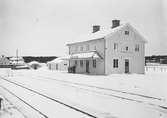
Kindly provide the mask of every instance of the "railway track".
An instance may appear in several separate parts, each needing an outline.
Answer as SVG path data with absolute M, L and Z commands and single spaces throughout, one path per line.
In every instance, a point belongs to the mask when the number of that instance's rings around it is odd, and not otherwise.
M 164 109 L 167 110 L 167 106 L 165 104 L 164 106 L 161 98 L 160 98 L 149 96 L 144 95 L 140 94 L 133 93 L 119 90 L 105 88 L 91 85 L 79 83 L 68 81 L 47 77 L 40 76 L 33 78 L 36 79 L 42 79 L 40 78 L 44 79 L 56 81 L 62 83 L 63 83 L 63 85 L 71 87 L 80 89 L 86 91 L 92 92 L 103 95 L 114 97 L 121 99 L 132 101 L 140 103 L 148 104 L 149 105 L 159 107 Z M 120 93 L 123 95 L 119 95 L 115 94 L 116 93 Z M 155 103 L 157 102 L 161 103 L 159 104 Z M 112 93 L 110 92 L 114 92 L 114 95 L 113 93 Z
M 113 117 L 107 114 L 108 115 L 106 115 L 102 113 L 89 113 L 89 112 L 84 110 L 80 108 L 77 108 L 77 107 L 66 103 L 60 100 L 56 99 L 44 94 L 32 89 L 22 85 L 19 83 L 3 78 L 5 77 L 0 77 L 0 79 L 1 79 L 7 82 L 15 85 L 25 89 L 31 92 L 41 96 L 45 98 L 53 101 L 69 108 L 73 110 L 81 113 L 88 116 L 88 117 L 95 118 L 103 118 L 107 117 L 112 118 L 116 118 L 114 117 Z M 22 99 L 18 96 L 14 94 L 14 93 L 7 89 L 8 88 L 2 87 L 14 96 L 16 97 L 23 102 L 36 111 L 40 114 L 45 118 L 49 118 L 46 114 L 42 113 L 42 112 L 31 105 Z
M 41 78 L 45 79 L 54 80 L 60 82 L 66 83 L 70 84 L 77 85 L 85 87 L 94 88 L 101 90 L 112 91 L 120 93 L 123 93 L 131 95 L 138 96 L 146 98 L 149 98 L 157 100 L 163 100 L 160 98 L 149 96 L 144 95 L 130 92 L 128 92 L 120 90 L 113 89 L 101 87 L 97 86 L 91 85 L 80 83 L 68 81 L 57 79 L 53 78 L 55 79 L 48 77 L 38 76 Z
M 121 99 L 132 101 L 140 103 L 142 103 L 150 105 L 157 109 L 158 107 L 158 110 L 166 112 L 167 108 L 165 105 L 166 104 L 157 104 L 153 102 L 147 101 L 145 101 L 131 97 L 129 99 L 129 96 L 116 95 L 109 92 L 113 91 L 117 93 L 122 93 L 128 95 L 137 97 L 150 99 L 152 100 L 161 101 L 161 99 L 159 98 L 147 96 L 142 95 L 138 94 L 128 94 L 128 92 L 116 90 L 117 91 L 110 89 L 104 88 L 96 86 L 95 86 L 79 83 L 69 81 L 61 80 L 53 78 L 41 76 L 35 76 L 33 77 L 31 76 L 27 78 L 45 80 L 43 79 L 49 80 L 53 80 L 59 82 L 61 82 L 56 84 L 60 84 L 60 83 L 64 86 L 72 87 L 75 88 L 79 89 L 93 93 L 94 93 L 107 96 L 114 97 Z M 99 116 L 95 114 L 91 114 L 90 112 L 86 112 L 83 110 L 73 106 L 73 105 L 66 104 L 66 103 L 59 100 L 58 101 L 56 100 L 58 103 L 66 106 L 75 110 L 87 115 L 88 116 L 93 118 L 101 118 L 101 115 Z M 17 85 L 34 92 L 48 99 L 55 101 L 55 99 L 48 96 L 32 89 L 25 86 L 29 86 L 27 85 L 24 86 L 18 81 L 13 81 L 3 78 L 4 80 Z M 108 91 L 108 93 L 104 92 L 104 91 Z M 103 91 L 99 91 L 102 90 L 104 90 Z M 103 118 L 105 118 L 104 116 Z
M 0 85 L 0 87 L 12 95 L 18 99 L 31 108 L 37 112 L 42 116 L 44 117 L 42 118 L 50 118 L 45 114 L 41 112 L 41 111 L 34 107 L 30 104 L 15 94 L 11 91 L 5 87 Z M 25 115 L 24 116 L 25 118 L 29 118 Z M 23 112 L 22 114 L 24 114 Z

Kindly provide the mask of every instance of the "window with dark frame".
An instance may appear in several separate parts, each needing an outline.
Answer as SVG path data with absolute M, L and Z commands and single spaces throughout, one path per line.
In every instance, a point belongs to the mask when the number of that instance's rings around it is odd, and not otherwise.
M 80 67 L 83 67 L 83 60 L 80 60 Z
M 114 59 L 113 62 L 113 66 L 114 68 L 118 68 L 118 59 Z
M 125 35 L 129 35 L 129 31 L 125 31 Z
M 138 52 L 139 52 L 139 44 L 136 44 L 135 47 L 135 51 Z
M 94 46 L 94 50 L 96 50 L 96 46 Z
M 56 70 L 58 70 L 58 64 L 56 64 Z
M 75 66 L 77 66 L 77 60 L 75 60 Z
M 93 68 L 96 68 L 96 60 L 93 60 Z
M 126 51 L 128 51 L 128 46 L 126 46 Z
M 114 43 L 114 50 L 118 49 L 118 43 Z

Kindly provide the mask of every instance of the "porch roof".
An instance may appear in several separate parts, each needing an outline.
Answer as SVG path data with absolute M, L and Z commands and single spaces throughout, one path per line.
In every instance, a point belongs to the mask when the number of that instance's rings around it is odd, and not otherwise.
M 91 51 L 93 52 L 88 52 L 78 53 L 72 54 L 68 56 L 65 56 L 67 57 L 62 59 L 65 59 L 69 60 L 72 59 L 98 59 L 98 58 L 102 59 L 102 57 L 95 51 Z

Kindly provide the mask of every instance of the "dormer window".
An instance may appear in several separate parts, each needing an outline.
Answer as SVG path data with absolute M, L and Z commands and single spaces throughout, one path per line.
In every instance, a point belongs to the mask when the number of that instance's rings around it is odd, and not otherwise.
M 129 31 L 125 31 L 125 35 L 129 35 Z

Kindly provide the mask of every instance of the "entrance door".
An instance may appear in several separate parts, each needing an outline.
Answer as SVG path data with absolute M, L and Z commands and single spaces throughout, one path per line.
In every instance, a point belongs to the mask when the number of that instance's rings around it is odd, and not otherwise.
M 129 73 L 129 60 L 127 59 L 125 59 L 125 73 Z
M 89 60 L 86 60 L 86 72 L 89 73 Z

